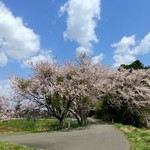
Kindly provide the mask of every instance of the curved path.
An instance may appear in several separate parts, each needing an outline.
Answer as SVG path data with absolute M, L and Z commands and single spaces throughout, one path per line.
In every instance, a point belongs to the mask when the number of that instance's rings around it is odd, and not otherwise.
M 100 124 L 98 125 L 92 125 L 84 129 L 80 129 L 72 131 L 62 132 L 58 131 L 60 132 L 40 133 L 29 134 L 19 135 L 0 135 L 0 141 L 5 141 L 17 143 L 24 145 L 30 146 L 31 147 L 35 147 L 39 149 L 52 150 L 129 150 L 129 145 L 123 134 L 112 126 L 110 125 L 104 124 Z

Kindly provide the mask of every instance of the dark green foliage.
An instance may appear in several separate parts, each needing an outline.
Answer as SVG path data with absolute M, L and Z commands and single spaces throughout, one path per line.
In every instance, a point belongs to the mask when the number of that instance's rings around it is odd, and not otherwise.
M 88 116 L 88 117 L 92 117 L 96 115 L 95 110 L 90 110 Z
M 95 112 L 95 114 L 97 119 L 101 119 L 102 117 L 102 101 L 98 101 L 96 105 Z
M 49 95 L 48 95 L 46 99 L 46 103 L 47 105 L 51 105 L 57 109 L 61 109 L 61 102 L 62 98 L 58 93 L 54 93 L 53 96 Z
M 132 63 L 128 65 L 124 65 L 124 64 L 120 66 L 126 69 L 136 69 L 134 70 L 141 69 L 150 69 L 150 66 L 143 66 L 145 65 L 141 63 L 140 60 L 137 60 Z
M 136 104 L 135 105 L 131 99 L 129 100 L 125 100 L 121 97 L 116 96 L 111 94 L 108 94 L 103 97 L 101 106 L 100 107 L 99 112 L 97 109 L 98 117 L 99 119 L 100 117 L 105 120 L 110 121 L 114 121 L 120 123 L 131 125 L 137 126 L 138 127 L 145 126 L 144 122 L 144 118 L 142 113 L 139 110 L 138 106 Z
M 71 73 L 70 75 L 69 72 L 66 76 L 67 79 L 70 80 L 72 79 Z
M 64 81 L 64 77 L 60 75 L 58 75 L 57 78 L 57 82 L 63 82 Z

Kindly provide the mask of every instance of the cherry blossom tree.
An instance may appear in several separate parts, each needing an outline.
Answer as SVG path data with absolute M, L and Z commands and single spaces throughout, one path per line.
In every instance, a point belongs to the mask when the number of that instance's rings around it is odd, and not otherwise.
M 127 70 L 122 68 L 121 67 L 119 72 L 118 70 L 112 79 L 111 86 L 112 86 L 110 91 L 106 93 L 103 104 L 102 108 L 105 118 L 109 119 L 113 119 L 120 122 L 131 124 L 138 126 L 143 125 L 144 123 L 148 124 L 148 119 L 150 112 L 150 69 L 144 70 L 145 69 L 139 70 Z
M 21 101 L 31 101 L 36 103 L 38 108 L 45 108 L 47 109 L 49 113 L 53 114 L 54 117 L 59 120 L 61 129 L 64 125 L 64 120 L 68 114 L 69 110 L 70 107 L 75 97 L 73 96 L 70 85 L 70 80 L 68 76 L 67 71 L 68 71 L 66 66 L 59 65 L 46 63 L 38 63 L 37 65 L 33 66 L 34 73 L 32 77 L 28 79 L 24 79 L 13 76 L 11 77 L 13 88 L 15 89 L 15 93 L 23 100 Z
M 0 119 L 5 120 L 11 118 L 12 114 L 11 106 L 10 103 L 9 99 L 3 96 L 0 96 Z
M 13 98 L 14 100 L 13 99 L 14 111 L 14 117 L 19 118 L 25 118 L 29 120 L 31 119 L 36 120 L 34 119 L 40 118 L 41 108 L 42 107 L 38 107 L 37 103 L 34 102 L 26 99 L 22 99 L 22 97 L 19 97 L 15 95 Z
M 71 106 L 70 111 L 75 117 L 81 125 L 87 123 L 87 117 L 90 110 L 94 109 L 95 105 L 95 104 L 102 95 L 105 92 L 109 89 L 108 84 L 108 83 L 110 79 L 113 74 L 113 69 L 111 69 L 107 66 L 106 66 L 99 64 L 93 64 L 92 58 L 88 58 L 84 55 L 81 55 L 77 57 L 77 59 L 78 65 L 72 64 L 68 64 L 68 67 L 73 69 L 70 69 L 71 71 L 70 75 L 72 80 L 71 79 L 72 84 L 71 85 L 73 94 L 74 92 L 75 99 L 74 99 L 72 107 Z
M 15 92 L 22 100 L 27 101 L 31 101 L 37 104 L 37 107 L 42 108 L 46 108 L 55 118 L 59 120 L 61 129 L 64 125 L 64 121 L 67 116 L 70 112 L 74 115 L 80 124 L 86 123 L 87 117 L 87 113 L 94 105 L 99 96 L 106 90 L 108 80 L 110 77 L 110 73 L 112 73 L 108 67 L 103 66 L 99 64 L 93 64 L 92 59 L 87 58 L 82 55 L 78 58 L 78 63 L 67 62 L 67 64 L 65 65 L 54 64 L 50 64 L 46 62 L 39 63 L 33 66 L 32 67 L 34 73 L 31 78 L 25 79 L 13 76 L 11 76 L 12 85 Z

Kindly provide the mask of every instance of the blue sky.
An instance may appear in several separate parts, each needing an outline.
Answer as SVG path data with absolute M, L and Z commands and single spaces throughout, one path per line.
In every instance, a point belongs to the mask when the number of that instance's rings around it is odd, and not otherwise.
M 100 62 L 104 64 L 108 64 L 117 67 L 123 63 L 128 64 L 139 58 L 145 65 L 150 65 L 150 18 L 149 20 L 150 12 L 150 0 L 113 0 L 115 1 L 107 0 L 43 0 L 0 0 L 0 70 L 0 94 L 7 94 L 10 90 L 8 78 L 10 72 L 22 77 L 26 77 L 31 73 L 27 62 L 47 61 L 52 62 L 56 59 L 63 63 L 68 59 L 73 61 L 74 55 L 85 51 L 89 56 L 93 56 L 93 61 L 96 63 Z

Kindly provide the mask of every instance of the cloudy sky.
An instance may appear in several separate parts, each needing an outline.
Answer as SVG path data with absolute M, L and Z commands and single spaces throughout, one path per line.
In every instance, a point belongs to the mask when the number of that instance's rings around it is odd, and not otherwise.
M 108 64 L 117 67 L 123 63 L 128 64 L 137 59 L 141 60 L 146 65 L 150 65 L 150 17 L 150 0 L 81 0 L 16 0 L 0 0 L 0 75 L 0 94 L 7 95 L 11 90 L 9 86 L 8 75 L 13 73 L 21 77 L 27 77 L 30 73 L 28 62 L 32 61 L 34 63 L 41 61 L 46 61 L 53 62 L 57 58 L 60 62 L 64 63 L 66 59 L 73 60 L 75 54 L 83 53 L 84 52 L 94 57 L 94 63 L 99 63 Z

